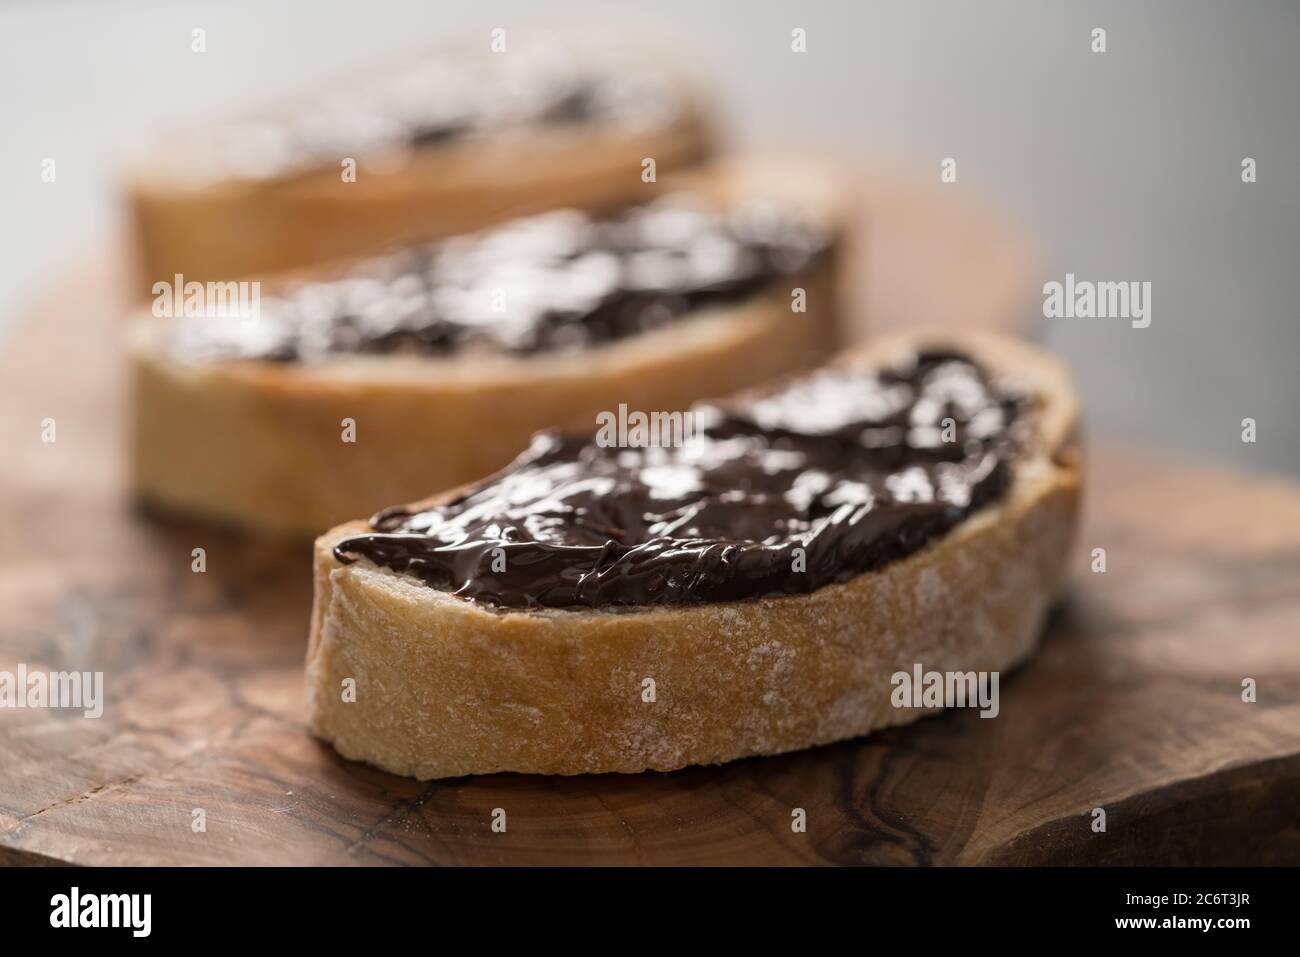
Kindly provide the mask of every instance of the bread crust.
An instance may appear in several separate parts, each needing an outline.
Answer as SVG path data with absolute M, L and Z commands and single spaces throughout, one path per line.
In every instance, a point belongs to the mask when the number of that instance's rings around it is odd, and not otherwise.
M 202 282 L 287 270 L 373 252 L 395 244 L 443 238 L 515 217 L 562 206 L 598 211 L 637 200 L 648 188 L 641 178 L 643 158 L 654 158 L 660 184 L 671 186 L 675 175 L 698 165 L 712 153 L 713 125 L 699 97 L 683 82 L 678 84 L 681 109 L 669 122 L 649 130 L 631 130 L 610 126 L 542 127 L 512 136 L 477 138 L 415 149 L 393 169 L 361 161 L 355 181 L 343 183 L 338 165 L 272 180 L 188 182 L 168 165 L 151 158 L 128 165 L 122 176 L 137 238 L 142 296 L 158 281 L 170 283 L 175 275 Z
M 154 506 L 306 539 L 341 521 L 477 479 L 507 464 L 541 428 L 592 429 L 596 414 L 626 402 L 631 410 L 676 411 L 703 397 L 733 391 L 818 363 L 836 346 L 837 256 L 834 249 L 805 272 L 779 281 L 742 303 L 698 312 L 661 329 L 574 354 L 521 357 L 351 356 L 319 364 L 236 362 L 186 363 L 173 358 L 158 343 L 164 321 L 142 314 L 131 332 L 132 471 L 137 495 Z M 787 178 L 784 164 L 724 165 L 689 177 L 684 188 L 720 203 L 761 190 L 803 203 L 837 230 L 833 209 L 840 196 L 834 176 Z M 791 289 L 806 289 L 806 312 L 791 311 Z M 344 419 L 355 422 L 355 443 L 341 441 Z
M 365 522 L 349 522 L 318 538 L 315 553 L 315 596 L 306 671 L 310 729 L 346 757 L 421 779 L 507 771 L 559 774 L 661 771 L 807 748 L 899 724 L 936 712 L 892 707 L 890 676 L 897 671 L 1003 671 L 1029 656 L 1062 582 L 1079 500 L 1078 406 L 1065 369 L 1053 358 L 1023 343 L 982 334 L 935 333 L 892 337 L 850 354 L 844 361 L 873 363 L 926 342 L 961 348 L 995 373 L 1008 375 L 1041 399 L 1033 438 L 1017 466 L 1012 486 L 998 504 L 981 510 L 918 553 L 810 594 L 695 606 L 608 610 L 505 610 L 458 599 L 363 560 L 343 566 L 331 554 L 335 543 L 366 528 Z M 643 700 L 646 678 L 654 681 L 654 701 Z M 346 680 L 354 682 L 355 701 L 343 700 Z

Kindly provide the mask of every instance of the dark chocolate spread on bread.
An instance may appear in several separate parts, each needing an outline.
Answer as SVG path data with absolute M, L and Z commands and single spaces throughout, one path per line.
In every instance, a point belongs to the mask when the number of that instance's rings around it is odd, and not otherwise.
M 415 354 L 436 357 L 469 352 L 515 355 L 582 349 L 619 340 L 672 323 L 701 308 L 737 302 L 810 266 L 827 252 L 831 240 L 823 229 L 786 204 L 755 198 L 721 210 L 703 206 L 686 195 L 675 195 L 601 219 L 575 210 L 554 211 L 434 244 L 408 248 L 360 263 L 347 274 L 328 281 L 302 283 L 261 299 L 255 322 L 201 316 L 176 320 L 167 331 L 168 350 L 181 359 L 311 362 L 351 355 Z
M 526 138 L 542 128 L 593 125 L 632 132 L 662 129 L 687 110 L 682 92 L 666 73 L 653 64 L 618 62 L 611 51 L 583 50 L 552 37 L 496 55 L 486 45 L 452 45 L 431 54 L 369 73 L 336 79 L 327 90 L 282 102 L 242 117 L 185 131 L 173 144 L 184 158 L 184 174 L 195 180 L 231 179 L 258 182 L 330 169 L 336 175 L 343 157 L 365 158 L 364 173 L 372 176 L 400 163 L 411 150 L 463 140 L 520 138 L 526 151 Z
M 1030 401 L 961 354 L 927 351 L 895 367 L 873 370 L 832 367 L 733 403 L 696 405 L 693 432 L 674 447 L 608 447 L 597 437 L 538 433 L 531 448 L 510 466 L 446 504 L 421 511 L 393 508 L 371 519 L 371 532 L 338 542 L 333 554 L 344 564 L 363 558 L 464 598 L 511 608 L 547 608 L 682 605 L 808 593 L 912 554 L 1008 490 L 1014 458 L 1024 441 Z

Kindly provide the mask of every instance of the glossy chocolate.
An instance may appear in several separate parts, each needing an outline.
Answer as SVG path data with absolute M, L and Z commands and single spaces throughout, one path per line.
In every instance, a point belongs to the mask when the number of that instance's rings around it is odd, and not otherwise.
M 674 447 L 608 447 L 596 438 L 542 433 L 514 464 L 445 505 L 416 512 L 396 507 L 371 519 L 372 532 L 339 542 L 333 554 L 344 563 L 364 558 L 464 598 L 511 608 L 683 605 L 807 593 L 910 555 L 1006 491 L 1027 420 L 1027 402 L 960 355 L 928 352 L 900 367 L 881 370 L 828 369 L 736 404 L 696 406 L 693 434 Z
M 708 209 L 679 194 L 599 220 L 575 210 L 555 211 L 433 245 L 410 248 L 365 262 L 340 279 L 298 285 L 278 296 L 262 298 L 256 322 L 199 317 L 177 320 L 168 331 L 169 348 L 177 357 L 204 360 L 319 361 L 343 355 L 411 353 L 434 356 L 476 351 L 501 354 L 523 354 L 587 348 L 658 328 L 701 308 L 744 299 L 776 280 L 801 272 L 827 251 L 829 236 L 791 209 L 773 201 L 750 200 L 725 210 Z

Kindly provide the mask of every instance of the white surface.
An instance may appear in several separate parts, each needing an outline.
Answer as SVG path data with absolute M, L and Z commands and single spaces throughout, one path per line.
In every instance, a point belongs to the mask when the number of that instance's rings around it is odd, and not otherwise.
M 1035 3 L 670 2 L 654 5 L 703 53 L 740 142 L 824 146 L 890 155 L 937 176 L 941 157 L 958 159 L 958 189 L 983 194 L 1023 221 L 1044 243 L 1044 282 L 1072 270 L 1079 278 L 1153 282 L 1153 325 L 1136 331 L 1123 321 L 1036 320 L 1076 368 L 1094 427 L 1252 464 L 1300 471 L 1300 379 L 1293 370 L 1300 351 L 1300 186 L 1300 4 L 1251 2 Z M 416 0 L 235 2 L 51 1 L 0 5 L 0 182 L 0 333 L 28 296 L 58 277 L 57 268 L 110 232 L 118 216 L 111 161 L 145 132 L 164 122 L 200 118 L 347 64 L 458 30 L 535 23 L 537 3 L 433 3 Z M 1244 186 L 1238 172 L 1244 155 L 1258 159 L 1259 183 Z M 1240 443 L 1240 420 L 1258 418 L 1259 444 Z M 1092 27 L 1107 28 L 1109 53 L 1089 52 Z M 790 29 L 808 30 L 808 53 L 790 53 Z M 207 29 L 208 53 L 190 53 L 190 30 Z M 58 181 L 40 182 L 42 158 L 56 158 Z

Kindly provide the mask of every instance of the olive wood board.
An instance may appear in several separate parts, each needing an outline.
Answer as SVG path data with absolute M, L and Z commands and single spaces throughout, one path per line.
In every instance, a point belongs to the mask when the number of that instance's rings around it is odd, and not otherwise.
M 311 587 L 309 549 L 140 512 L 125 489 L 119 306 L 123 267 L 113 256 L 78 269 L 34 307 L 0 357 L 0 668 L 104 671 L 106 705 L 97 721 L 59 710 L 0 710 L 0 862 L 86 864 L 907 864 L 1300 863 L 1300 482 L 1211 468 L 1095 440 L 1089 446 L 1086 508 L 1068 595 L 1049 623 L 1038 655 L 1002 681 L 999 717 L 987 721 L 971 710 L 943 714 L 866 738 L 795 753 L 675 772 L 559 778 L 508 774 L 419 783 L 344 760 L 305 731 L 303 665 Z M 1023 286 L 1022 260 L 962 239 L 932 204 L 928 234 L 895 190 L 882 190 L 871 247 L 912 231 L 914 263 L 947 263 L 943 278 L 901 274 L 902 257 L 864 269 L 876 303 L 925 296 L 936 315 L 968 299 L 958 273 L 983 276 L 985 310 L 961 313 L 972 324 L 996 325 Z M 206 549 L 206 573 L 191 571 L 191 549 Z M 45 418 L 57 421 L 56 442 L 40 441 Z M 1257 702 L 1242 701 L 1244 678 L 1256 679 Z M 1106 572 L 1092 571 L 1094 548 L 1106 549 Z M 507 812 L 504 833 L 490 826 L 497 807 Z M 1094 831 L 1095 808 L 1106 810 L 1106 831 Z M 804 809 L 806 830 L 792 828 L 794 810 Z

